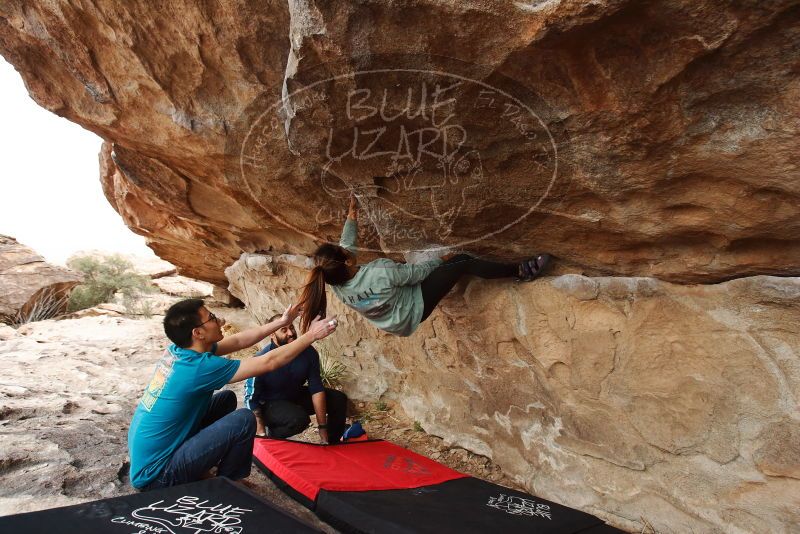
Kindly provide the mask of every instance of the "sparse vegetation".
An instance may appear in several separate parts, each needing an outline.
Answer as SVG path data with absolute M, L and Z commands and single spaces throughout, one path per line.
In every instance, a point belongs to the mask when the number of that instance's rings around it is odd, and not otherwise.
M 418 421 L 414 421 L 413 429 L 417 432 L 424 432 L 424 430 L 420 422 Z
M 376 411 L 377 410 L 382 412 L 388 410 L 388 406 L 385 401 L 382 400 L 378 400 L 375 404 Z
M 151 301 L 142 299 L 143 300 L 136 300 L 128 301 L 124 299 L 123 304 L 129 314 L 138 316 L 144 319 L 149 319 L 153 317 L 154 313 L 154 307 Z
M 320 355 L 320 376 L 325 387 L 334 388 L 341 385 L 341 381 L 347 375 L 347 369 L 346 365 L 330 356 L 329 351 L 323 351 Z
M 67 298 L 65 294 L 51 289 L 44 289 L 40 295 L 32 297 L 33 305 L 20 309 L 15 316 L 9 318 L 9 325 L 15 328 L 27 323 L 45 320 L 52 318 L 64 311 Z
M 100 258 L 89 256 L 79 256 L 71 258 L 68 262 L 69 267 L 84 274 L 84 282 L 73 289 L 69 298 L 68 311 L 75 311 L 92 307 L 104 302 L 110 302 L 116 293 L 121 293 L 124 307 L 131 313 L 143 314 L 137 308 L 139 301 L 144 294 L 151 293 L 155 291 L 148 278 L 133 272 L 133 265 L 119 255 L 114 255 L 107 257 Z
M 354 418 L 356 418 L 365 424 L 374 421 L 378 416 L 378 412 L 371 408 L 360 412 L 356 414 Z

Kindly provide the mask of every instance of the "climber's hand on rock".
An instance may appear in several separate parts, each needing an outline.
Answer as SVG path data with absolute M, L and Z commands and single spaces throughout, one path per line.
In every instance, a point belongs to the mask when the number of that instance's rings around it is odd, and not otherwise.
M 358 203 L 355 194 L 351 193 L 349 205 L 348 215 L 348 219 L 357 220 L 358 212 Z

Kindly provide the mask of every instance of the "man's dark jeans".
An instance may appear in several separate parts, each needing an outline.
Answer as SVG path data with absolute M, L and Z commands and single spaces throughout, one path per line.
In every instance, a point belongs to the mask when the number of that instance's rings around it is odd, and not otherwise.
M 315 413 L 311 395 L 306 387 L 301 387 L 302 392 L 299 398 L 294 401 L 282 400 L 266 401 L 261 408 L 264 421 L 270 437 L 285 438 L 298 434 L 307 428 L 310 423 L 309 415 Z M 347 396 L 342 392 L 325 387 L 328 434 L 330 443 L 337 443 L 344 434 L 347 403 Z
M 255 417 L 249 409 L 236 409 L 237 401 L 235 393 L 226 389 L 214 394 L 209 408 L 201 423 L 201 430 L 182 444 L 174 453 L 160 475 L 142 490 L 149 490 L 172 486 L 199 480 L 213 467 L 218 466 L 217 475 L 227 477 L 234 480 L 245 478 L 250 474 L 253 444 L 256 428 Z

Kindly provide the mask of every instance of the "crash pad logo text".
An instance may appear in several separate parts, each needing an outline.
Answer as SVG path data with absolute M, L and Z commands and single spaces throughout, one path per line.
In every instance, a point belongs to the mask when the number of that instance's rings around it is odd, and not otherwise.
M 509 496 L 501 494 L 497 497 L 490 497 L 487 506 L 500 510 L 512 515 L 520 515 L 545 518 L 552 521 L 550 506 L 536 502 L 530 499 L 514 496 Z
M 199 534 L 203 533 L 218 534 L 239 534 L 243 532 L 242 517 L 253 510 L 222 503 L 217 503 L 192 496 L 184 496 L 172 501 L 159 500 L 147 506 L 136 509 L 131 513 L 132 519 L 123 516 L 113 517 L 112 523 L 127 525 L 139 529 L 132 534 Z

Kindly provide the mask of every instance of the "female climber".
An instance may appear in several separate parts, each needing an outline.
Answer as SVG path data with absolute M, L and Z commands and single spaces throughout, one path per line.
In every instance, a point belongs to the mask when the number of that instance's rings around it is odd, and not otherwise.
M 310 319 L 326 312 L 326 284 L 330 285 L 338 298 L 348 306 L 360 313 L 379 329 L 400 336 L 410 336 L 454 286 L 463 275 L 474 275 L 485 279 L 508 278 L 515 277 L 523 281 L 533 280 L 543 272 L 550 260 L 549 254 L 541 254 L 517 265 L 495 263 L 460 254 L 417 264 L 399 263 L 387 258 L 377 259 L 361 266 L 356 262 L 357 210 L 355 197 L 351 197 L 349 210 L 339 245 L 323 244 L 313 254 L 314 266 L 304 287 L 299 305 L 305 310 L 301 323 L 301 331 L 305 332 L 310 325 Z

